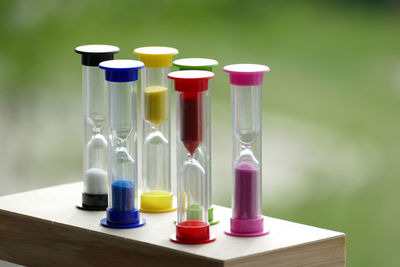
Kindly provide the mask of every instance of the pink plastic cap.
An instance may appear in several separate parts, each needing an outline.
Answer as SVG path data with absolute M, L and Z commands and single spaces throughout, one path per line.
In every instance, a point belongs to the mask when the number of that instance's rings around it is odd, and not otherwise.
M 223 67 L 225 68 L 222 69 L 230 74 L 230 83 L 233 85 L 246 86 L 250 86 L 261 85 L 263 82 L 263 74 L 270 71 L 269 67 L 264 65 L 254 64 L 234 64 Z

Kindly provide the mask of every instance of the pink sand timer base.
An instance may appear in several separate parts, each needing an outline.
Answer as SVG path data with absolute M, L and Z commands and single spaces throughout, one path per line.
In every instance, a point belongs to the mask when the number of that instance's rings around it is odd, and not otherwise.
M 243 237 L 255 237 L 262 236 L 266 235 L 270 233 L 269 231 L 264 229 L 264 219 L 263 217 L 259 217 L 255 219 L 237 219 L 231 218 L 230 228 L 226 230 L 225 229 L 225 234 L 232 236 Z
M 176 226 L 176 232 L 170 236 L 170 240 L 176 243 L 189 244 L 201 244 L 213 242 L 216 238 L 215 235 L 210 234 L 209 224 L 201 221 L 186 221 L 181 223 Z

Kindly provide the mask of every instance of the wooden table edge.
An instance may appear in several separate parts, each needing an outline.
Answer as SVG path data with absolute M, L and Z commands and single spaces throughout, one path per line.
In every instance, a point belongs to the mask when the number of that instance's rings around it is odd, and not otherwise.
M 59 228 L 56 230 L 66 229 L 87 234 L 92 235 L 103 238 L 104 240 L 108 240 L 117 241 L 121 243 L 130 244 L 135 244 L 135 247 L 140 246 L 146 247 L 159 250 L 166 253 L 171 254 L 168 256 L 175 257 L 182 256 L 191 260 L 191 267 L 203 265 L 198 265 L 196 259 L 203 263 L 206 262 L 211 266 L 223 266 L 224 260 L 215 259 L 204 256 L 193 254 L 189 252 L 181 251 L 176 249 L 160 246 L 156 244 L 152 244 L 137 240 L 112 235 L 105 233 L 84 228 L 77 226 L 70 227 L 70 225 L 62 223 L 15 212 L 10 211 L 6 210 L 0 208 L 0 222 L 2 222 L 4 217 L 7 217 L 19 220 L 23 220 L 27 223 L 38 224 L 44 227 L 49 226 L 53 228 Z M 0 250 L 0 259 L 19 264 L 27 264 L 22 261 L 16 261 L 11 257 L 2 257 L 4 253 L 7 254 L 6 250 Z M 5 230 L 4 225 L 0 223 L 0 242 L 1 240 L 1 233 Z M 171 266 L 167 264 L 169 263 L 164 263 L 163 266 Z M 182 266 L 180 265 L 174 264 L 173 266 Z M 1 243 L 0 244 L 0 248 L 2 248 Z
M 339 234 L 338 235 L 321 239 L 300 244 L 275 249 L 264 252 L 258 253 L 252 255 L 240 257 L 233 259 L 228 259 L 224 261 L 225 265 L 223 266 L 247 266 L 247 265 L 239 264 L 245 262 L 249 262 L 253 259 L 259 257 L 266 256 L 282 252 L 286 250 L 290 251 L 291 250 L 298 248 L 306 247 L 328 242 L 331 241 L 335 242 L 333 241 L 343 242 L 344 255 L 344 261 L 343 265 L 337 265 L 340 266 L 345 266 L 346 264 L 346 234 L 341 232 L 336 232 Z M 285 266 L 287 265 L 283 265 L 281 266 Z M 308 265 L 303 265 L 306 266 Z

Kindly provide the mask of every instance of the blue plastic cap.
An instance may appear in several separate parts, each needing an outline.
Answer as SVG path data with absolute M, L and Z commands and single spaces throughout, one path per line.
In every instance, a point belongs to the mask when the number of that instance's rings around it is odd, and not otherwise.
M 138 70 L 144 67 L 144 63 L 140 61 L 134 60 L 130 60 L 121 59 L 117 60 L 109 60 L 101 62 L 99 65 L 100 68 L 105 70 L 105 80 L 112 82 L 130 82 L 138 80 Z

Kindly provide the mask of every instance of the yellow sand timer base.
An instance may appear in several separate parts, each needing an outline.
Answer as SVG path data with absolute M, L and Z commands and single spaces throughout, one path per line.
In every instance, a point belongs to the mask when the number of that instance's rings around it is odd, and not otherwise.
M 155 191 L 150 191 L 146 192 L 141 195 L 141 212 L 150 213 L 161 213 L 174 211 L 178 208 L 174 205 L 173 200 L 173 194 L 170 192 L 159 190 L 153 190 Z

